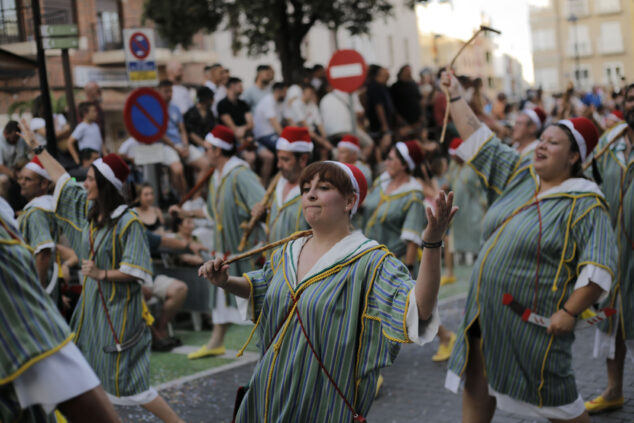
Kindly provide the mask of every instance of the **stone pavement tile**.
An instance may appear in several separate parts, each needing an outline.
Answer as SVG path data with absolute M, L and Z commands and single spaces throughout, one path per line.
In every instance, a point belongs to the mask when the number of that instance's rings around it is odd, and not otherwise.
M 382 371 L 385 381 L 379 397 L 375 402 L 367 417 L 370 423 L 398 423 L 421 422 L 428 423 L 460 423 L 461 411 L 461 397 L 444 389 L 446 363 L 432 363 L 431 358 L 437 347 L 437 340 L 426 346 L 405 345 L 393 366 Z M 248 364 L 232 370 L 205 377 L 160 391 L 164 397 L 183 419 L 190 423 L 207 422 L 230 422 L 236 388 L 249 380 L 254 364 Z M 592 358 L 593 329 L 578 332 L 573 349 L 573 364 L 580 392 L 584 398 L 589 398 L 601 392 L 606 382 L 605 363 Z M 591 418 L 592 423 L 634 423 L 634 366 L 628 357 L 625 370 L 625 395 L 627 399 L 624 409 Z M 455 330 L 460 323 L 464 303 L 464 299 L 441 304 L 440 312 L 444 324 Z M 139 407 L 117 408 L 124 422 L 160 422 Z M 492 423 L 543 423 L 547 421 L 512 415 L 497 411 Z

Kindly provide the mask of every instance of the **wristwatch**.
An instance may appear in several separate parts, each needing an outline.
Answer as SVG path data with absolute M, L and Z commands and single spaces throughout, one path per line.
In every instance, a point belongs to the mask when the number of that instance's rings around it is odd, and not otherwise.
M 40 145 L 32 149 L 32 151 L 35 155 L 39 155 L 40 154 L 44 151 L 45 147 L 44 145 Z

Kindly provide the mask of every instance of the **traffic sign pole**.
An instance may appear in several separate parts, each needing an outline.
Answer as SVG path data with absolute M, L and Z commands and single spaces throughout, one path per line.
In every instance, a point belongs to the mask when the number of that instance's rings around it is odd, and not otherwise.
M 329 62 L 327 69 L 327 77 L 330 85 L 339 90 L 348 93 L 348 105 L 351 123 L 351 129 L 354 134 L 357 134 L 356 114 L 354 107 L 354 100 L 353 93 L 362 86 L 365 81 L 367 70 L 366 64 L 361 54 L 354 50 L 337 50 L 333 55 Z

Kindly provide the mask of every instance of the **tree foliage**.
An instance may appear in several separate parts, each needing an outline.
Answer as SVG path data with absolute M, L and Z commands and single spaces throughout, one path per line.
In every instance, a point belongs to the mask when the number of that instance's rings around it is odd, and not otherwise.
M 403 2 L 411 8 L 416 0 L 219 0 L 145 0 L 145 16 L 155 22 L 159 32 L 172 46 L 181 45 L 188 48 L 191 44 L 193 36 L 201 30 L 213 32 L 219 29 L 230 29 L 234 35 L 233 44 L 234 49 L 244 48 L 252 55 L 267 53 L 273 44 L 282 65 L 282 72 L 285 80 L 295 80 L 300 75 L 304 60 L 301 56 L 301 43 L 311 27 L 319 23 L 331 29 L 343 28 L 355 35 L 368 33 L 370 23 L 377 18 L 386 17 L 391 14 L 394 2 Z

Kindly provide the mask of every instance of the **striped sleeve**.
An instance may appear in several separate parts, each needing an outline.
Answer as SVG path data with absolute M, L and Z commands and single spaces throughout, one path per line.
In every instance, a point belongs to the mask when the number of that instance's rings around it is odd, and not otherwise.
M 390 254 L 379 266 L 374 277 L 368 301 L 368 307 L 365 317 L 380 321 L 383 335 L 390 341 L 398 343 L 411 343 L 407 330 L 407 316 L 409 305 L 409 293 L 413 290 L 415 282 L 411 278 L 405 265 Z
M 88 207 L 86 192 L 81 185 L 71 179 L 70 174 L 65 174 L 59 178 L 56 184 L 53 197 L 53 203 L 55 207 L 56 218 L 63 232 L 69 240 L 71 247 L 80 258 L 83 257 L 81 250 L 82 246 L 82 228 L 85 224 Z
M 578 278 L 574 288 L 577 289 L 588 284 L 591 280 L 603 289 L 606 295 L 616 274 L 618 253 L 616 239 L 607 213 L 604 208 L 597 206 L 585 211 L 574 223 L 570 233 L 576 245 L 578 259 L 575 270 Z
M 145 234 L 145 230 L 141 222 L 136 217 L 123 226 L 122 232 L 119 236 L 123 250 L 118 270 L 137 279 L 143 284 L 148 286 L 152 286 L 152 268 L 148 242 Z
M 487 126 L 483 125 L 464 142 L 459 146 L 457 155 L 473 168 L 480 178 L 487 192 L 487 196 L 490 202 L 494 201 L 501 193 L 504 189 L 509 181 L 520 159 L 519 153 L 509 146 L 501 142 Z
M 54 225 L 47 215 L 47 212 L 43 210 L 35 208 L 28 211 L 26 216 L 20 221 L 20 230 L 25 240 L 34 250 L 33 254 L 36 255 L 44 249 L 55 249 L 55 243 L 53 235 L 55 231 Z
M 420 247 L 422 244 L 421 235 L 427 223 L 425 211 L 425 208 L 422 197 L 422 193 L 415 192 L 412 196 L 412 198 L 406 206 L 407 208 L 400 238 L 405 241 L 411 241 Z
M 245 317 L 245 321 L 249 319 L 255 322 L 260 314 L 264 303 L 265 296 L 274 273 L 274 268 L 276 268 L 284 251 L 284 248 L 279 248 L 273 252 L 270 260 L 266 261 L 262 268 L 254 271 L 243 274 L 250 286 L 251 290 Z

